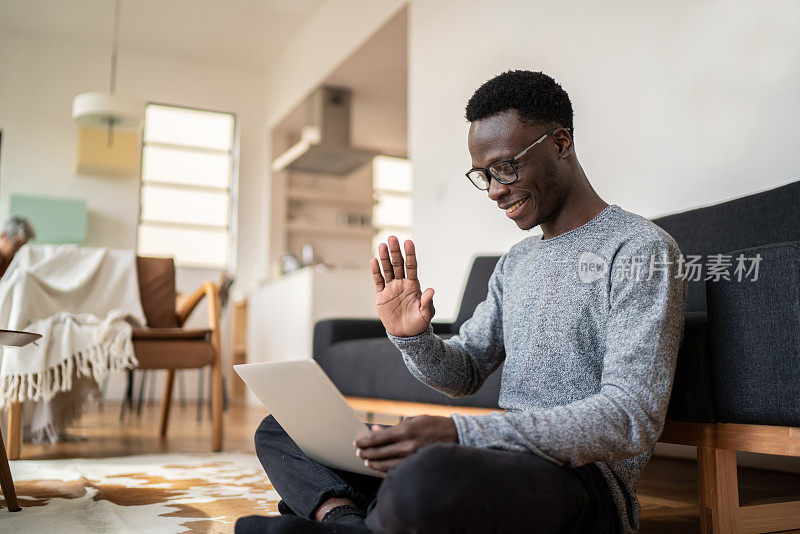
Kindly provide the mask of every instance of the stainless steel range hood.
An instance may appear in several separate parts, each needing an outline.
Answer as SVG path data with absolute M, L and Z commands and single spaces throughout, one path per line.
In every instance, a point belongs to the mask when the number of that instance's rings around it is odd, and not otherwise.
M 351 91 L 346 88 L 324 86 L 314 91 L 305 103 L 306 122 L 302 129 L 299 141 L 272 161 L 272 170 L 276 172 L 287 169 L 307 172 L 346 175 L 372 160 L 379 152 L 375 150 L 351 146 L 350 130 L 351 110 Z

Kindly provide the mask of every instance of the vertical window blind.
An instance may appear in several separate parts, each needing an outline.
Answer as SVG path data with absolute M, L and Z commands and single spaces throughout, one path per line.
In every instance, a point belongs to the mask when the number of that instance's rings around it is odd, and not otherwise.
M 142 255 L 174 257 L 178 266 L 213 268 L 225 268 L 229 265 L 231 242 L 231 188 L 234 162 L 233 153 L 235 118 L 233 114 L 153 104 L 146 107 L 144 131 L 140 189 L 140 212 L 138 230 L 138 253 Z

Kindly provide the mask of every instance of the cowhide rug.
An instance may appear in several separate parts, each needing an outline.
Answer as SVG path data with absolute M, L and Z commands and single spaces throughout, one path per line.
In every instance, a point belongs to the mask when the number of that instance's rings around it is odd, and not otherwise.
M 89 534 L 135 532 L 162 533 L 231 533 L 237 517 L 251 514 L 276 515 L 278 497 L 254 454 L 239 453 L 193 454 L 174 453 L 100 459 L 22 460 L 10 463 L 22 511 L 10 514 L 5 507 L 0 508 L 0 532 L 23 533 L 55 532 Z

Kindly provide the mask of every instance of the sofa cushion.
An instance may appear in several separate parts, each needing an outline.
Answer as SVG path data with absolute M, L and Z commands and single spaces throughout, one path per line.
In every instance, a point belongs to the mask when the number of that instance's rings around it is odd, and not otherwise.
M 462 298 L 458 316 L 451 326 L 451 332 L 455 334 L 460 328 L 462 324 L 471 318 L 478 304 L 486 299 L 488 292 L 488 283 L 498 261 L 501 256 L 479 256 L 474 259 L 466 284 Z
M 314 357 L 344 395 L 452 405 L 471 406 L 495 408 L 498 401 L 502 366 L 488 378 L 481 389 L 474 395 L 458 398 L 452 398 L 421 383 L 406 368 L 399 350 L 385 338 L 368 338 L 339 342 L 329 346 L 326 351 L 318 351 Z M 709 357 L 709 328 L 706 313 L 686 314 L 684 338 L 678 358 L 675 381 L 667 415 L 669 419 L 692 422 L 716 422 L 716 417 L 712 395 L 713 389 Z M 445 340 L 453 335 L 441 335 Z
M 477 393 L 465 397 L 453 398 L 437 391 L 420 382 L 409 372 L 404 363 L 400 352 L 386 337 L 344 341 L 333 344 L 325 351 L 314 356 L 316 360 L 344 395 L 451 405 L 497 408 L 502 367 L 491 375 Z M 444 334 L 443 338 L 452 337 Z
M 667 418 L 672 420 L 701 423 L 716 422 L 713 398 L 713 382 L 709 352 L 710 343 L 708 318 L 705 311 L 685 314 L 684 338 L 678 356 L 673 387 L 667 414 Z
M 734 257 L 741 253 L 748 258 L 760 257 L 757 280 L 753 275 L 740 281 L 735 277 L 707 283 L 708 309 L 711 340 L 711 361 L 714 378 L 714 396 L 720 422 L 762 424 L 785 426 L 800 426 L 800 242 L 769 245 L 731 252 Z
M 800 240 L 800 185 L 800 181 L 773 189 L 714 205 L 653 219 L 654 223 L 666 230 L 675 240 L 684 256 L 703 255 L 701 263 L 706 263 L 708 255 L 723 253 L 727 251 L 775 243 L 796 241 Z M 686 312 L 706 311 L 704 272 L 700 280 L 688 280 Z

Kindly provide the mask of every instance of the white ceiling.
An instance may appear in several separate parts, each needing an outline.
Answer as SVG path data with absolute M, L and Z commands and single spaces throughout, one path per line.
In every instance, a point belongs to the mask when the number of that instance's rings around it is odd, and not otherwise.
M 283 46 L 320 6 L 324 0 L 121 0 L 120 55 L 127 49 L 153 54 L 174 56 L 238 66 L 260 68 L 266 67 Z M 82 42 L 111 46 L 113 25 L 114 0 L 0 0 L 0 29 L 36 34 Z

